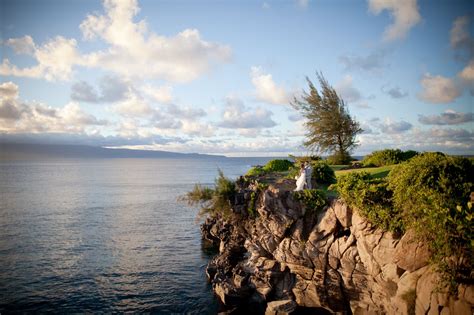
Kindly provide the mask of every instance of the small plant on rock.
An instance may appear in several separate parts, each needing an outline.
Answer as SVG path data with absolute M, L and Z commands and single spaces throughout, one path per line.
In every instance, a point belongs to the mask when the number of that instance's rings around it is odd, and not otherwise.
M 307 189 L 303 190 L 294 192 L 294 198 L 304 204 L 307 209 L 313 211 L 318 212 L 322 210 L 326 206 L 327 202 L 326 196 L 324 192 L 320 190 L 314 189 Z
M 214 189 L 197 184 L 196 184 L 192 190 L 181 197 L 179 199 L 187 202 L 190 206 L 200 205 L 201 207 L 198 216 L 206 215 L 215 216 L 220 215 L 227 216 L 231 213 L 232 201 L 234 200 L 236 191 L 235 184 L 232 180 L 226 178 L 221 170 L 219 170 L 219 175 L 216 179 Z

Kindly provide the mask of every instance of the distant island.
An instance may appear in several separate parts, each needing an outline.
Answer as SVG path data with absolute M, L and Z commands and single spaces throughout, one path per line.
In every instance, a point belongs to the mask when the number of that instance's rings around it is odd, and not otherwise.
M 225 156 L 219 155 L 212 155 L 193 153 L 188 154 L 164 151 L 144 150 L 120 149 L 116 149 L 82 145 L 39 144 L 23 143 L 0 143 L 0 160 L 28 160 L 42 158 L 171 158 L 175 159 L 184 158 L 226 158 Z

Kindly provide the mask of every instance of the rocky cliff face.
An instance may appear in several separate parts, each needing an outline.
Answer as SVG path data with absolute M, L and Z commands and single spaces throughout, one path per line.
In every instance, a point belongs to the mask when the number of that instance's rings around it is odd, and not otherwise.
M 256 204 L 258 216 L 254 219 L 238 214 L 226 219 L 208 218 L 202 226 L 203 237 L 219 246 L 219 254 L 208 264 L 207 273 L 215 292 L 226 307 L 228 312 L 250 310 L 268 314 L 281 314 L 319 310 L 320 313 L 365 314 L 473 314 L 474 286 L 460 286 L 456 295 L 450 295 L 442 288 L 437 288 L 438 275 L 428 263 L 429 252 L 426 246 L 415 241 L 413 233 L 408 232 L 401 237 L 373 228 L 369 222 L 340 200 L 332 200 L 323 212 L 317 213 L 294 200 L 292 192 L 272 186 L 260 194 Z M 236 199 L 235 212 L 245 212 L 248 193 Z

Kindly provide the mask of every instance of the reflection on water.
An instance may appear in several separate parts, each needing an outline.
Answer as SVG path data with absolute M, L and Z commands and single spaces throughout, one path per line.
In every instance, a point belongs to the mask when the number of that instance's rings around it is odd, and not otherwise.
M 217 304 L 206 281 L 204 270 L 211 252 L 202 249 L 199 227 L 195 222 L 196 211 L 176 201 L 177 197 L 191 189 L 195 182 L 212 183 L 219 167 L 230 177 L 236 177 L 244 172 L 250 165 L 262 163 L 267 159 L 216 159 L 202 160 L 130 159 L 99 159 L 95 160 L 68 160 L 0 163 L 0 300 L 0 312 L 11 310 L 34 311 L 89 312 L 104 311 L 108 312 L 139 311 L 166 313 L 216 313 Z

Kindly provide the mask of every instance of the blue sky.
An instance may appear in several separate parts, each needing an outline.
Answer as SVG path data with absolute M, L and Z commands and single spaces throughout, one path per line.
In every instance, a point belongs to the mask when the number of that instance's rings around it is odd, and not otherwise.
M 0 138 L 9 141 L 80 144 L 246 156 L 304 153 L 304 121 L 288 102 L 307 88 L 305 77 L 315 80 L 315 72 L 320 70 L 346 102 L 351 113 L 361 124 L 365 132 L 357 137 L 360 144 L 353 152 L 357 155 L 385 148 L 413 149 L 421 151 L 434 150 L 457 154 L 474 154 L 473 96 L 474 92 L 474 10 L 469 1 L 370 0 L 366 1 L 134 1 L 130 0 L 116 1 L 47 1 L 1 0 L 1 5 Z

